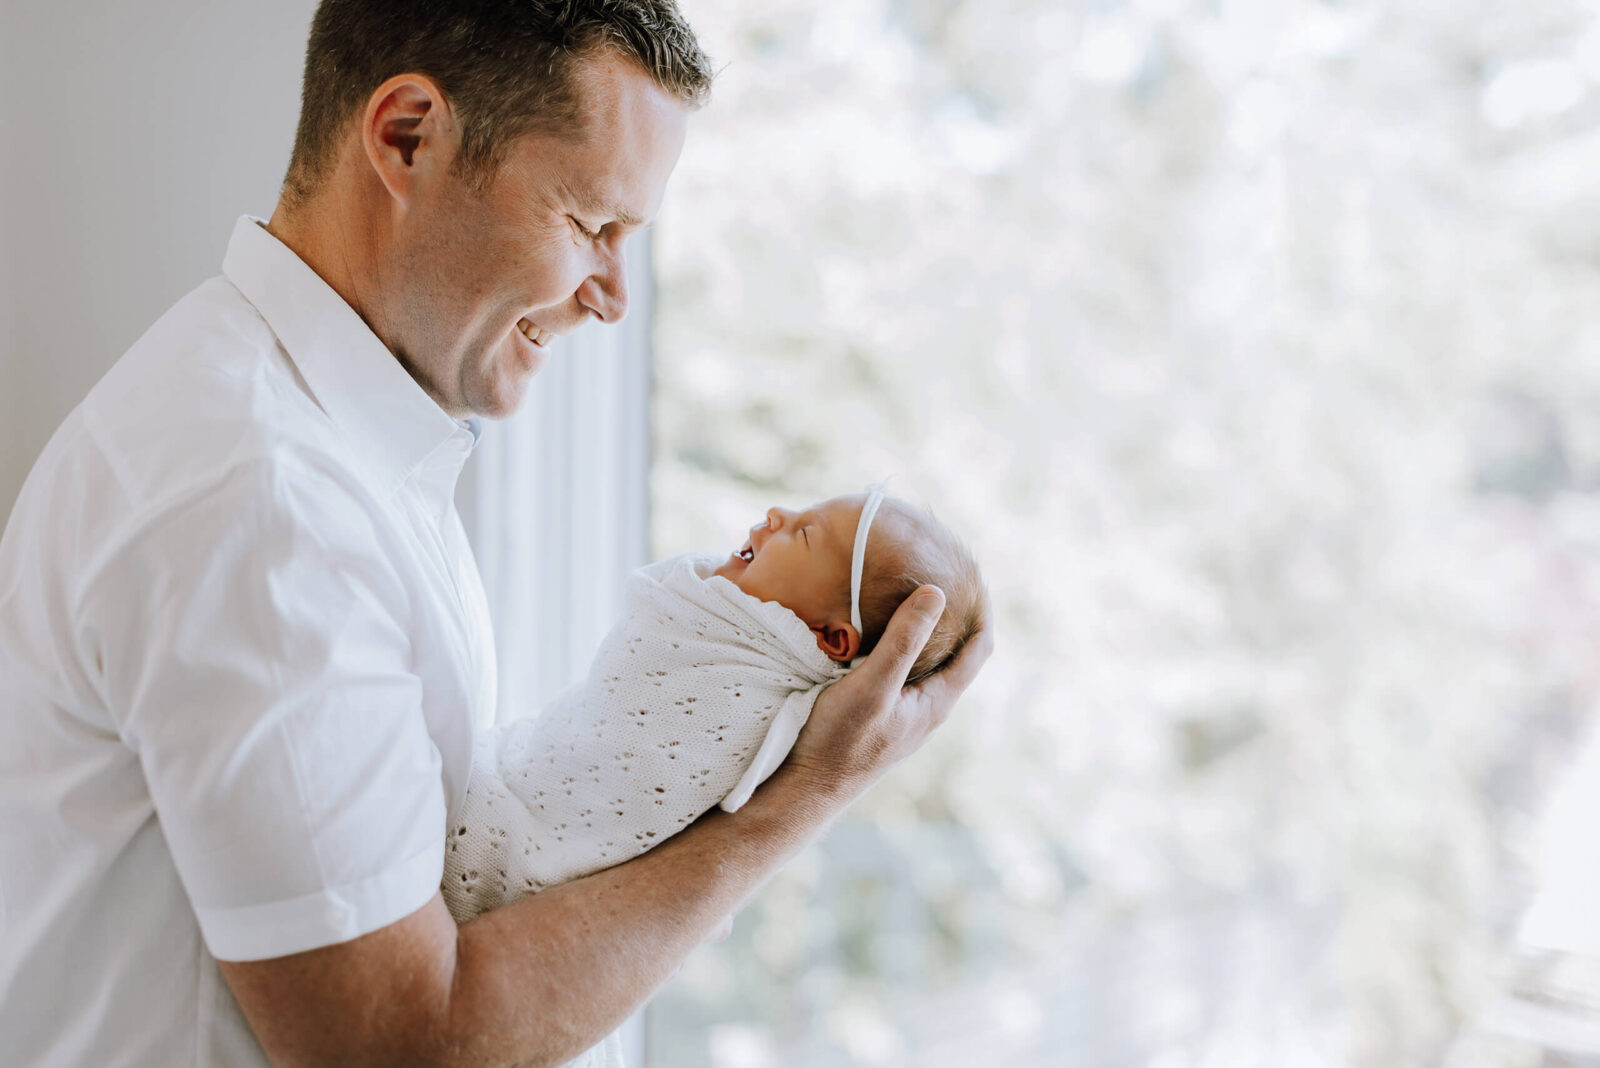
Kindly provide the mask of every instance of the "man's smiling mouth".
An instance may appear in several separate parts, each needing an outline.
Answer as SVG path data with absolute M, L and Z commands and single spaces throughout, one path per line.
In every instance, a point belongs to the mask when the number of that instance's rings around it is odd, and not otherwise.
M 542 348 L 548 345 L 550 341 L 554 339 L 555 335 L 536 326 L 523 317 L 516 324 L 518 331 L 532 343 Z

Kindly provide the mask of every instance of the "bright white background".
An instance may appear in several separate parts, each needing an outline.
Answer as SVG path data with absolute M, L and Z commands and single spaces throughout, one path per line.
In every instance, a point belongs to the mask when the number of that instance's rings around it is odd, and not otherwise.
M 686 6 L 723 74 L 678 166 L 659 227 L 654 549 L 730 545 L 761 507 L 845 493 L 889 473 L 972 542 L 996 598 L 997 653 L 949 723 L 744 910 L 729 941 L 693 956 L 651 1020 L 668 1063 L 736 1068 L 1037 1066 L 1526 1068 L 1539 1054 L 1489 1032 L 1508 936 L 1525 899 L 1535 814 L 1600 708 L 1600 194 L 1600 4 L 1579 0 L 694 0 Z M 1552 850 L 1591 859 L 1592 834 Z

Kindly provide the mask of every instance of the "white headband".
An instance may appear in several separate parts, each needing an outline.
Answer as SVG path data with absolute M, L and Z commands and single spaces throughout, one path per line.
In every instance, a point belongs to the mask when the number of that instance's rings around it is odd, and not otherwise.
M 860 614 L 859 599 L 865 554 L 870 526 L 884 498 L 885 483 L 879 482 L 869 487 L 867 499 L 862 509 L 854 538 L 851 571 L 851 622 L 857 632 L 859 641 L 863 636 L 863 626 Z

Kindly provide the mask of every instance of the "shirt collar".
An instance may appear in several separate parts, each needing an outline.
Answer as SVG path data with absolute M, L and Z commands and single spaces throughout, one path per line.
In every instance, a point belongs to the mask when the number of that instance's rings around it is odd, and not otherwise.
M 263 221 L 245 214 L 236 223 L 223 262 L 223 273 L 266 320 L 323 410 L 380 473 L 398 483 L 415 481 L 440 513 L 451 498 L 460 469 L 482 432 L 477 418 L 455 420 L 430 398 L 360 317 L 318 274 L 267 230 Z

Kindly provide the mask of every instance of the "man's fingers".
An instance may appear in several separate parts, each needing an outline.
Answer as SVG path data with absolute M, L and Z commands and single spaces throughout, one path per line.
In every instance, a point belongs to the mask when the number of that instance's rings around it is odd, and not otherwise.
M 948 666 L 917 684 L 914 688 L 926 697 L 935 711 L 937 722 L 942 722 L 957 699 L 970 685 L 993 651 L 994 641 L 991 628 L 985 625 L 962 649 L 955 659 Z
M 903 687 L 912 667 L 938 621 L 945 604 L 945 594 L 936 586 L 926 585 L 921 587 L 902 603 L 891 618 L 878 644 L 863 667 L 874 669 L 897 690 Z

